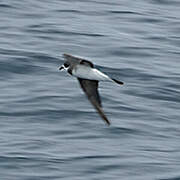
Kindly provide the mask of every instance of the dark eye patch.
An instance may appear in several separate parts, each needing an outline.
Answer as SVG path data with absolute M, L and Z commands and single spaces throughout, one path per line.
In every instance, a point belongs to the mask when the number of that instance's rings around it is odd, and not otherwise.
M 64 66 L 67 68 L 69 65 L 70 64 L 64 63 Z

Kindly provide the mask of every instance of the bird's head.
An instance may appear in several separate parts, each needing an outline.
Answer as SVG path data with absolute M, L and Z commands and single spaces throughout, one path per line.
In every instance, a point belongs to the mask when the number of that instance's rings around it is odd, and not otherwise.
M 62 71 L 65 70 L 67 71 L 70 67 L 70 63 L 67 61 L 58 69 Z

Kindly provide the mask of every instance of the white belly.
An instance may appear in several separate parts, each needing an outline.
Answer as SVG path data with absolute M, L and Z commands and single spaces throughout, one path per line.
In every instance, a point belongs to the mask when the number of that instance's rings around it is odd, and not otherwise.
M 92 80 L 105 81 L 111 81 L 111 79 L 106 75 L 98 70 L 94 68 L 86 67 L 87 66 L 78 65 L 72 72 L 73 76 L 80 78 Z

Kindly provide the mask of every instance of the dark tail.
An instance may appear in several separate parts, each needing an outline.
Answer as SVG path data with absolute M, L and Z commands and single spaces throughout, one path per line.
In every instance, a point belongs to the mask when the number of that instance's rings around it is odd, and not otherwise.
M 125 84 L 121 81 L 115 80 L 117 79 L 111 79 L 118 84 L 122 85 Z

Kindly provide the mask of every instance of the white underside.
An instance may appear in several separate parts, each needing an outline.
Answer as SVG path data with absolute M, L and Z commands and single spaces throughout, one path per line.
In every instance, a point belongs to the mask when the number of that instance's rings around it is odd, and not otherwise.
M 105 74 L 94 68 L 86 67 L 87 66 L 78 65 L 78 66 L 74 68 L 72 72 L 73 76 L 80 78 L 92 80 L 105 81 L 112 81 L 112 79 Z

